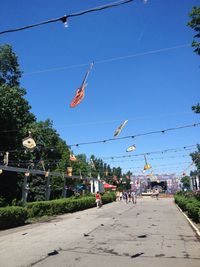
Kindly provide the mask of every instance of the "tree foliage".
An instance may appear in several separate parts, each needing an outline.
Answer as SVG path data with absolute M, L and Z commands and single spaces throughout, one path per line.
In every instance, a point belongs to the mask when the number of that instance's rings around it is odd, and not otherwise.
M 190 177 L 189 176 L 185 176 L 181 179 L 182 185 L 183 183 L 183 188 L 186 188 L 188 191 L 190 188 Z
M 200 44 L 198 39 L 200 38 L 200 7 L 195 6 L 191 9 L 193 10 L 189 13 L 189 15 L 191 19 L 191 20 L 192 21 L 188 22 L 188 26 L 189 26 L 195 31 L 196 31 L 195 37 L 194 35 L 195 41 L 194 39 L 192 43 L 192 47 L 193 47 L 196 49 L 193 51 L 199 55 L 200 55 Z
M 26 90 L 20 87 L 20 78 L 22 73 L 19 67 L 18 60 L 16 54 L 12 51 L 12 47 L 8 45 L 0 46 L 0 98 L 1 102 L 0 109 L 0 161 L 2 165 L 5 153 L 9 150 L 9 166 L 13 166 L 38 169 L 48 171 L 56 171 L 61 173 L 60 177 L 51 177 L 51 198 L 58 198 L 62 196 L 64 185 L 63 173 L 64 175 L 68 166 L 73 167 L 73 175 L 80 176 L 78 181 L 66 179 L 66 186 L 72 185 L 76 186 L 77 183 L 81 184 L 83 181 L 81 178 L 90 177 L 97 178 L 99 174 L 101 178 L 112 184 L 114 183 L 119 184 L 113 179 L 113 175 L 117 177 L 118 182 L 122 176 L 122 171 L 120 167 L 112 168 L 100 158 L 98 158 L 93 155 L 88 160 L 85 154 L 76 155 L 77 161 L 70 161 L 70 153 L 72 153 L 64 140 L 59 135 L 53 127 L 53 122 L 49 119 L 42 121 L 37 121 L 34 115 L 28 102 L 25 98 L 26 94 Z M 1 203 L 13 203 L 21 198 L 23 181 L 24 175 L 12 172 L 4 171 L 0 178 L 0 195 Z M 45 194 L 47 186 L 47 180 L 45 176 L 29 175 L 28 180 L 29 190 L 28 201 L 38 201 L 45 200 Z M 33 151 L 29 151 L 24 148 L 21 141 L 26 137 L 31 130 L 32 137 L 36 143 L 36 147 Z
M 200 113 L 200 106 L 198 102 L 196 106 L 192 106 L 192 110 L 196 113 Z
M 16 54 L 12 51 L 12 47 L 9 45 L 3 45 L 5 46 L 0 46 L 0 86 L 5 85 L 7 85 L 11 87 L 20 85 L 19 84 L 19 80 L 21 76 L 22 73 L 19 67 L 18 60 Z

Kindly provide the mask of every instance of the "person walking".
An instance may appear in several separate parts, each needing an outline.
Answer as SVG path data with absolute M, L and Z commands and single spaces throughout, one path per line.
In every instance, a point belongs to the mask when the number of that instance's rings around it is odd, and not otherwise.
M 159 189 L 157 187 L 155 190 L 155 194 L 157 201 L 159 198 Z
M 100 195 L 99 191 L 97 191 L 95 196 L 97 207 L 97 208 L 101 208 L 102 206 L 101 193 Z
M 137 203 L 136 198 L 136 192 L 134 191 L 132 191 L 131 194 L 132 203 L 135 204 Z

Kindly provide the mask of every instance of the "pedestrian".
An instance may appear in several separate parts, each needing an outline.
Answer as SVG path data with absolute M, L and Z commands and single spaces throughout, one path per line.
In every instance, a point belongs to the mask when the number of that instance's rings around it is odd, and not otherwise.
M 132 203 L 135 204 L 137 203 L 136 194 L 136 192 L 134 191 L 132 191 L 131 194 Z
M 128 204 L 128 193 L 125 191 L 123 195 L 123 198 L 126 204 Z
M 97 207 L 97 208 L 101 208 L 102 206 L 101 193 L 100 195 L 99 191 L 97 191 L 95 196 Z
M 123 197 L 123 195 L 121 191 L 119 194 L 119 200 L 122 201 Z
M 128 194 L 128 202 L 131 202 L 131 191 L 129 189 Z
M 116 193 L 116 201 L 120 201 L 120 192 L 118 190 Z
M 155 190 L 155 194 L 157 201 L 159 198 L 159 191 L 157 187 Z

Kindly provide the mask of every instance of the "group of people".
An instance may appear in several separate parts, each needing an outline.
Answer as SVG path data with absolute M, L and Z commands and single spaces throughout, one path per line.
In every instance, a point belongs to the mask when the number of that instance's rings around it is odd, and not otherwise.
M 125 202 L 127 205 L 129 202 L 133 202 L 131 203 L 136 204 L 137 202 L 137 195 L 135 191 L 127 190 L 129 191 L 117 192 L 116 195 L 116 200 L 118 201 Z M 96 192 L 95 196 L 97 208 L 101 208 L 102 207 L 102 203 L 101 194 L 98 192 Z
M 129 202 L 133 202 L 131 203 L 136 204 L 137 202 L 137 195 L 135 191 L 128 190 L 128 191 L 117 192 L 116 195 L 117 201 L 125 202 L 127 205 Z

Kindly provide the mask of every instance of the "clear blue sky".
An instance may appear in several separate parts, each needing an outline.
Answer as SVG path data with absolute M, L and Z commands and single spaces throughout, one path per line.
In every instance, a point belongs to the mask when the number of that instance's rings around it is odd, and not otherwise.
M 191 111 L 191 106 L 200 101 L 200 59 L 189 46 L 195 33 L 186 25 L 189 19 L 188 14 L 194 5 L 199 5 L 200 1 L 194 0 L 149 0 L 146 5 L 142 0 L 136 0 L 135 2 L 119 7 L 70 19 L 68 28 L 64 27 L 62 23 L 56 23 L 14 33 L 7 34 L 0 36 L 0 44 L 7 43 L 11 45 L 18 56 L 21 68 L 24 72 L 21 82 L 22 86 L 27 89 L 27 98 L 38 120 L 52 119 L 55 128 L 63 139 L 69 144 L 112 138 L 114 132 L 118 125 L 126 119 L 130 120 L 120 135 L 123 136 L 185 125 L 200 121 L 199 116 Z M 36 0 L 32 1 L 20 0 L 2 0 L 0 12 L 0 30 L 18 27 L 62 16 L 66 14 L 108 3 L 112 1 L 81 0 Z M 138 149 L 131 154 L 185 146 L 199 143 L 199 127 L 195 127 L 167 133 L 141 137 L 133 140 L 126 140 L 94 145 L 82 146 L 73 149 L 75 154 L 86 153 L 88 157 L 92 154 L 101 158 L 110 156 L 127 155 L 126 148 L 134 142 Z M 186 45 L 180 48 L 147 54 L 95 65 L 88 80 L 85 97 L 82 103 L 74 109 L 70 109 L 69 105 L 87 70 L 87 66 L 68 68 L 64 67 L 112 58 L 155 51 L 182 45 Z M 181 173 L 191 160 L 190 156 L 182 157 L 190 151 L 153 156 L 164 159 L 151 160 L 151 166 L 166 165 L 155 167 L 155 172 Z M 124 158 L 122 162 L 106 161 L 113 166 L 121 166 L 125 172 L 129 167 L 133 173 L 137 173 L 143 168 L 144 162 L 141 157 L 134 161 L 128 161 Z M 177 155 L 181 157 L 169 158 Z

